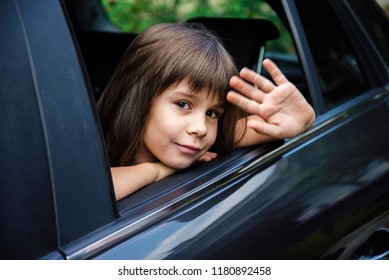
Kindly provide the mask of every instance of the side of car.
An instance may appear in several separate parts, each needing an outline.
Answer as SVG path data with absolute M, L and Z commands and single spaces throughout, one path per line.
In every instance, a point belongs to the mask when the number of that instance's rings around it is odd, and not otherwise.
M 114 201 L 108 163 L 87 71 L 83 64 L 86 53 L 82 53 L 82 38 L 72 30 L 71 18 L 67 16 L 65 3 L 40 1 L 8 0 L 1 3 L 0 28 L 8 41 L 0 44 L 0 70 L 2 76 L 0 102 L 5 111 L 0 128 L 4 134 L 0 139 L 2 160 L 1 197 L 1 258 L 132 259 L 239 259 L 386 258 L 389 248 L 375 248 L 375 239 L 389 234 L 389 150 L 387 143 L 389 127 L 386 121 L 389 116 L 389 37 L 387 33 L 388 19 L 373 1 L 331 0 L 305 1 L 301 0 L 267 1 L 282 20 L 293 38 L 304 84 L 300 88 L 313 105 L 318 116 L 315 126 L 309 131 L 295 138 L 237 151 L 230 156 L 191 168 L 147 187 L 118 203 Z
M 77 54 L 61 5 L 58 1 L 7 1 L 1 1 L 0 29 L 3 35 L 0 48 L 1 93 L 0 97 L 3 115 L 0 126 L 2 134 L 0 147 L 1 161 L 1 233 L 1 259 L 64 258 L 61 252 L 61 246 L 113 221 L 116 217 L 114 200 L 111 194 L 109 172 L 105 161 L 103 144 L 100 140 L 97 115 L 90 99 Z

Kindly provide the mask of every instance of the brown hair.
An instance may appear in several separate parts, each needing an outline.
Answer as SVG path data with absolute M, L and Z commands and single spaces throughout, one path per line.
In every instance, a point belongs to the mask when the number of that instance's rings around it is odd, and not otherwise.
M 226 102 L 226 95 L 229 89 L 228 83 L 230 78 L 237 73 L 233 60 L 222 45 L 220 39 L 200 24 L 174 23 L 164 23 L 155 25 L 138 35 L 126 51 L 98 103 L 98 108 L 106 141 L 111 166 L 120 166 L 132 164 L 136 153 L 143 143 L 144 128 L 148 117 L 153 100 L 169 87 L 187 78 L 192 91 L 205 90 L 219 99 L 224 101 L 226 109 L 218 123 L 218 135 L 212 150 L 220 154 L 230 152 L 233 148 L 235 141 L 235 126 L 240 113 L 236 107 Z

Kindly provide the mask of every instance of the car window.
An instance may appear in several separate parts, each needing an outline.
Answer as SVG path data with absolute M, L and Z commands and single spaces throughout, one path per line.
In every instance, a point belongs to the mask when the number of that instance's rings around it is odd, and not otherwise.
M 379 4 L 386 14 L 389 16 L 389 1 L 387 0 L 374 0 L 378 3 L 376 4 Z
M 319 0 L 310 2 L 297 0 L 296 5 L 301 17 L 301 19 L 319 77 L 325 104 L 328 110 L 366 91 L 369 86 L 366 76 L 356 54 L 353 49 L 347 33 L 346 33 L 328 1 Z
M 86 16 L 81 17 L 82 13 L 73 11 L 73 7 L 78 7 L 78 1 L 68 0 L 67 4 L 69 12 L 89 78 L 97 101 L 104 88 L 126 48 L 139 33 L 152 24 L 164 21 L 200 21 L 206 25 L 211 24 L 216 32 L 228 42 L 235 41 L 242 44 L 237 46 L 238 54 L 232 54 L 237 60 L 238 65 L 250 67 L 259 71 L 258 62 L 262 57 L 268 57 L 274 60 L 291 82 L 295 83 L 303 93 L 307 95 L 305 79 L 295 49 L 291 36 L 282 19 L 270 5 L 262 1 L 248 1 L 246 6 L 240 1 L 226 1 L 227 5 L 220 5 L 209 9 L 205 6 L 188 5 L 197 1 L 179 1 L 185 7 L 154 7 L 151 0 L 147 2 L 151 5 L 148 9 L 141 3 L 136 7 L 130 5 L 131 1 L 103 1 L 98 13 L 95 7 L 85 7 L 85 14 L 93 13 L 95 25 L 85 23 Z M 204 187 L 200 174 L 209 174 L 203 170 L 211 170 L 215 174 L 227 172 L 226 166 L 234 165 L 236 160 L 240 165 L 242 153 L 249 155 L 244 160 L 252 160 L 251 153 L 239 150 L 236 154 L 225 157 L 219 159 L 211 163 L 199 165 L 142 189 L 118 203 L 119 211 L 135 217 L 133 210 L 137 213 L 151 210 L 185 195 L 195 187 L 200 189 Z M 262 146 L 258 153 L 264 154 L 280 146 L 279 142 Z M 247 58 L 247 54 L 253 51 L 256 56 Z M 101 14 L 109 22 L 103 23 Z M 240 35 L 239 39 L 227 37 Z M 181 17 L 182 8 L 185 16 Z M 204 1 L 198 1 L 198 5 L 202 4 Z M 257 28 L 250 28 L 255 24 Z M 306 95 L 307 101 L 311 99 Z
M 383 10 L 376 5 L 372 5 L 369 1 L 360 1 L 352 0 L 353 7 L 358 16 L 363 22 L 366 29 L 367 27 L 367 32 L 370 37 L 374 42 L 383 58 L 387 66 L 389 67 L 389 21 L 388 17 Z M 388 1 L 386 8 L 389 13 L 389 3 Z

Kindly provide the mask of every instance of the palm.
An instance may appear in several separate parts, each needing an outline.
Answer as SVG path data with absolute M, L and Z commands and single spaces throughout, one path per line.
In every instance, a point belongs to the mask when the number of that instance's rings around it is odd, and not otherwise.
M 313 124 L 314 118 L 314 113 L 312 108 L 299 91 L 293 84 L 289 82 L 276 65 L 271 60 L 265 60 L 263 65 L 269 73 L 274 81 L 274 83 L 253 71 L 245 68 L 240 72 L 240 77 L 235 76 L 231 79 L 230 84 L 235 91 L 230 91 L 227 97 L 228 101 L 234 104 L 250 114 L 248 118 L 247 127 L 254 129 L 257 133 L 270 136 L 274 138 L 289 138 L 307 130 Z

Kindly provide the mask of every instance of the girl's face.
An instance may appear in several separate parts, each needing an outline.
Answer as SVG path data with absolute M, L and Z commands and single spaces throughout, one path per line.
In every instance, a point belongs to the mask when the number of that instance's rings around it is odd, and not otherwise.
M 188 88 L 188 82 L 184 81 L 167 89 L 155 100 L 151 108 L 148 121 L 146 125 L 144 140 L 144 147 L 137 156 L 135 163 L 159 161 L 170 167 L 177 169 L 182 169 L 187 167 L 199 160 L 202 155 L 213 145 L 216 139 L 219 116 L 225 111 L 221 101 L 205 91 L 197 92 L 191 92 Z

